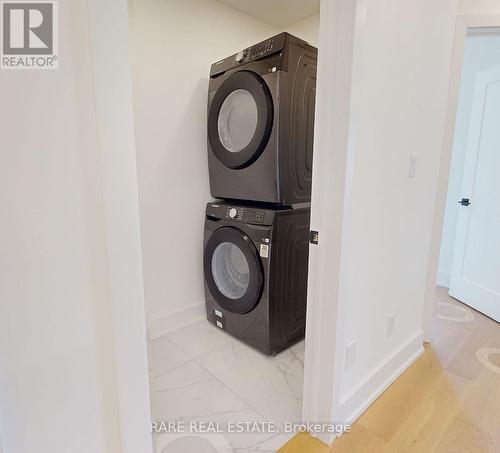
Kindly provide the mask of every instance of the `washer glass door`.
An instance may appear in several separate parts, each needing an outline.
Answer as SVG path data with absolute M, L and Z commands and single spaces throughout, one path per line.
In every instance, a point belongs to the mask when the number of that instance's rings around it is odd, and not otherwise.
M 257 304 L 260 298 L 263 284 L 263 274 L 259 256 L 256 248 L 250 239 L 241 231 L 232 227 L 223 227 L 216 231 L 207 242 L 204 255 L 204 269 L 206 282 L 215 301 L 222 307 L 234 313 L 246 313 L 252 310 Z
M 234 300 L 241 299 L 247 291 L 249 282 L 249 265 L 247 259 L 239 247 L 231 242 L 223 242 L 218 245 L 213 253 L 211 267 L 212 271 L 212 275 L 219 291 L 225 296 Z

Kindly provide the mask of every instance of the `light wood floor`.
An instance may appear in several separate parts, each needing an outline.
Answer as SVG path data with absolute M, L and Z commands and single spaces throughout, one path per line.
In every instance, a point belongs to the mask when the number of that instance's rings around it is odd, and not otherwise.
M 463 308 L 475 318 L 467 322 L 457 322 L 435 317 L 431 344 L 426 346 L 425 352 L 354 424 L 351 431 L 345 434 L 329 447 L 308 435 L 301 433 L 280 449 L 278 453 L 375 453 L 379 452 L 462 453 L 500 452 L 500 375 L 480 364 L 475 357 L 475 352 L 482 347 L 500 348 L 500 324 L 456 301 L 448 296 L 446 290 L 437 288 L 437 300 Z M 440 316 L 453 317 L 462 314 L 456 308 L 440 304 L 437 311 Z M 500 354 L 491 356 L 491 361 L 500 368 Z

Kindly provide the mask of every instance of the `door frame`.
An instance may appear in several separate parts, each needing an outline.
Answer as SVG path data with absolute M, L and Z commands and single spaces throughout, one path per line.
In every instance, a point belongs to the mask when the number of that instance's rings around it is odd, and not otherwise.
M 308 283 L 303 402 L 303 421 L 326 423 L 349 423 L 351 420 L 344 420 L 340 400 L 339 368 L 341 364 L 341 345 L 338 339 L 342 337 L 342 322 L 346 308 L 345 291 L 347 282 L 348 254 L 346 247 L 352 208 L 351 197 L 352 174 L 351 170 L 355 149 L 355 135 L 358 123 L 357 112 L 360 67 L 367 6 L 367 0 L 321 0 L 320 13 L 318 75 L 316 102 L 311 210 L 311 231 L 318 231 L 318 245 L 310 245 Z M 327 444 L 332 443 L 339 433 L 311 433 Z
M 319 243 L 310 247 L 303 405 L 303 420 L 330 423 L 337 421 L 340 404 L 336 369 L 339 365 L 339 345 L 337 341 L 341 327 L 339 322 L 345 309 L 343 294 L 347 277 L 340 269 L 346 269 L 347 254 L 345 246 L 350 216 L 350 168 L 354 151 L 353 142 L 357 119 L 351 111 L 357 100 L 358 48 L 362 46 L 367 0 L 321 0 L 320 15 L 320 39 L 313 167 L 314 171 L 311 210 L 311 229 L 319 231 Z M 118 410 L 123 453 L 151 452 L 152 441 L 150 429 L 149 388 L 147 372 L 146 331 L 144 308 L 140 234 L 130 61 L 128 42 L 122 38 L 129 33 L 127 0 L 120 0 L 118 5 L 112 0 L 87 0 L 89 6 L 91 47 L 96 97 L 96 109 L 102 159 L 101 165 L 109 260 L 108 265 L 112 290 L 112 313 L 116 368 L 115 379 L 117 387 Z M 336 438 L 335 433 L 317 433 L 318 438 L 329 444 Z
M 122 453 L 152 453 L 150 396 L 148 370 L 146 318 L 144 300 L 142 259 L 138 194 L 132 88 L 132 77 L 128 37 L 130 32 L 127 0 L 87 0 L 89 39 L 89 50 L 92 61 L 91 69 L 94 89 L 96 124 L 100 159 L 98 163 L 101 177 L 108 276 L 110 291 L 114 372 L 109 378 L 116 388 L 117 408 L 108 408 L 112 415 L 116 415 Z
M 470 29 L 500 28 L 500 14 L 483 14 L 481 15 L 458 15 L 456 20 L 449 82 L 449 87 L 445 125 L 438 180 L 430 251 L 429 255 L 423 318 L 424 322 L 424 341 L 430 342 L 431 334 L 431 327 L 435 306 L 435 288 L 436 288 L 443 228 L 448 188 L 448 184 L 454 139 L 456 118 L 458 108 L 462 71 L 467 34 Z

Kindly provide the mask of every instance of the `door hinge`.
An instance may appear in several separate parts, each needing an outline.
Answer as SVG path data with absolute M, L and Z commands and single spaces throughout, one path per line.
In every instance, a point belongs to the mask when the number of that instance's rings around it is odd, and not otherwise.
M 310 243 L 316 245 L 318 245 L 319 239 L 319 232 L 317 231 L 311 230 L 310 233 Z

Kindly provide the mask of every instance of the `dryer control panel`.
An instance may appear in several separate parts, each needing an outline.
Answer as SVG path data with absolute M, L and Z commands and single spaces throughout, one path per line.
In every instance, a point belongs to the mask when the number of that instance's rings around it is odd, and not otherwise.
M 317 49 L 310 45 L 305 41 L 286 32 L 281 33 L 240 51 L 237 53 L 215 63 L 211 65 L 210 76 L 213 78 L 218 76 L 227 71 L 258 60 L 265 59 L 275 67 L 277 71 L 282 70 L 287 70 L 288 64 L 288 56 L 289 49 L 292 44 L 317 52 Z
M 245 63 L 262 57 L 270 54 L 276 51 L 276 49 L 281 50 L 283 43 L 279 39 L 275 37 L 251 47 L 244 50 L 235 55 L 235 61 L 238 63 Z
M 222 73 L 228 70 L 279 52 L 285 48 L 288 35 L 287 33 L 282 33 L 241 51 L 236 54 L 214 63 L 211 68 L 210 75 L 212 77 Z

